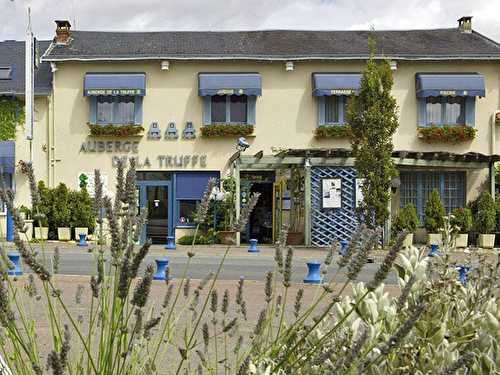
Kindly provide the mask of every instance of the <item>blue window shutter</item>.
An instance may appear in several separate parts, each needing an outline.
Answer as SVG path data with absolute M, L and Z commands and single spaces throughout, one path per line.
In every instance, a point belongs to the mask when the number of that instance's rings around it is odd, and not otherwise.
M 256 96 L 252 95 L 247 97 L 247 123 L 250 125 L 255 125 L 256 119 Z
M 340 124 L 344 124 L 345 122 L 345 110 L 346 96 L 342 95 L 343 96 L 339 96 L 338 105 L 338 110 L 339 116 L 338 123 Z
M 90 97 L 89 98 L 89 123 L 94 124 L 98 123 L 97 122 L 97 96 L 92 96 Z
M 210 125 L 211 123 L 211 96 L 203 96 L 203 115 L 202 113 L 203 121 L 203 125 Z
M 136 96 L 135 99 L 135 111 L 134 116 L 135 114 L 134 123 L 137 125 L 141 125 L 143 122 L 143 97 L 141 96 Z
M 319 98 L 318 96 L 318 125 L 320 126 L 325 125 L 325 98 L 324 96 L 320 96 Z
M 465 102 L 465 122 L 467 126 L 471 126 L 471 127 L 475 126 L 475 106 L 476 98 L 474 97 L 466 97 Z
M 426 98 L 418 98 L 417 101 L 417 122 L 418 126 L 425 126 L 427 125 L 426 112 Z

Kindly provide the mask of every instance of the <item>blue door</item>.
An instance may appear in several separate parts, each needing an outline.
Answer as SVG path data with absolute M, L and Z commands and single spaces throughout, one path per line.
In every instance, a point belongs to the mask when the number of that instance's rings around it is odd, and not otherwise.
M 139 204 L 141 211 L 147 208 L 147 222 L 143 229 L 141 241 L 143 243 L 148 238 L 152 240 L 153 244 L 165 244 L 168 235 L 172 235 L 173 229 L 172 223 L 173 221 L 173 197 L 171 189 L 171 183 L 168 181 L 146 181 L 138 183 L 139 187 Z

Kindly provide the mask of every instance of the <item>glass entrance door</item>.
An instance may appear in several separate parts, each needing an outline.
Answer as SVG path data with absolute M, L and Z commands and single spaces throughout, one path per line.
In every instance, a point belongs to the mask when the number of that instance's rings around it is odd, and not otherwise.
M 140 184 L 140 205 L 141 209 L 147 209 L 147 222 L 143 231 L 143 241 L 147 239 L 151 239 L 153 244 L 165 244 L 168 236 L 171 230 L 171 215 L 170 190 L 170 182 L 154 183 L 149 182 L 145 184 Z

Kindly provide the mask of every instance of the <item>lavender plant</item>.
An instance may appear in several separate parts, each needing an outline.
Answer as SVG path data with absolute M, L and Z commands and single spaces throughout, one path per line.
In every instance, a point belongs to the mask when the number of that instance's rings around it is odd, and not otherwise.
M 152 243 L 135 246 L 147 215 L 136 212 L 135 167 L 133 161 L 126 172 L 124 164 L 118 164 L 116 196 L 113 200 L 103 195 L 100 174 L 95 172 L 96 195 L 94 199 L 100 240 L 109 235 L 109 248 L 101 242 L 95 256 L 95 273 L 89 279 L 90 289 L 79 284 L 73 298 L 79 309 L 75 312 L 58 284 L 57 269 L 59 253 L 46 258 L 43 243 L 39 253 L 25 237 L 24 223 L 14 204 L 12 192 L 3 189 L 0 194 L 14 217 L 16 246 L 24 261 L 32 270 L 23 284 L 6 275 L 11 265 L 0 248 L 0 369 L 7 374 L 96 374 L 100 375 L 173 374 L 320 374 L 495 373 L 500 371 L 498 339 L 500 335 L 499 260 L 482 253 L 470 254 L 465 263 L 471 267 L 465 285 L 461 283 L 447 253 L 440 257 L 428 258 L 426 249 L 402 248 L 405 233 L 400 234 L 381 262 L 372 280 L 365 284 L 356 280 L 379 243 L 381 231 L 361 225 L 354 234 L 344 255 L 338 256 L 338 243 L 333 241 L 325 256 L 321 271 L 322 281 L 318 286 L 295 289 L 293 282 L 294 249 L 286 247 L 286 226 L 275 246 L 275 268 L 268 271 L 262 292 L 262 304 L 256 314 L 249 312 L 244 278 L 237 281 L 235 296 L 227 289 L 220 293 L 216 285 L 230 249 L 227 247 L 215 272 L 198 282 L 188 278 L 188 271 L 195 254 L 193 245 L 187 253 L 187 263 L 180 278 L 171 280 L 167 271 L 166 281 L 159 284 L 165 290 L 159 303 L 151 297 L 154 270 L 151 264 L 142 267 Z M 33 313 L 34 309 L 44 309 L 49 325 L 49 351 L 40 342 L 39 325 Z M 234 227 L 242 230 L 258 198 L 257 194 L 251 198 Z M 203 222 L 209 197 L 215 183 L 211 180 L 198 211 L 198 221 Z M 398 288 L 383 285 L 390 272 L 395 272 L 399 284 Z M 35 190 L 33 170 L 29 164 L 23 169 Z M 86 289 L 90 303 L 84 303 Z

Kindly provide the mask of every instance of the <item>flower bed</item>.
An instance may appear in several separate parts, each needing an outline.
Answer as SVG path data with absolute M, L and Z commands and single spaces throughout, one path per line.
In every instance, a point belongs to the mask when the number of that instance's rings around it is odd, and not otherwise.
M 418 129 L 419 138 L 428 143 L 450 143 L 454 144 L 464 142 L 472 141 L 475 137 L 476 133 L 476 129 L 471 127 L 465 126 L 431 126 L 427 127 L 422 127 Z
M 90 136 L 113 136 L 117 137 L 140 136 L 144 132 L 144 128 L 139 125 L 111 125 L 113 124 L 106 125 L 102 125 L 88 124 L 90 131 Z
M 348 125 L 323 125 L 316 128 L 315 133 L 315 137 L 320 138 L 346 138 L 351 137 L 351 127 Z
M 207 137 L 214 137 L 237 136 L 246 136 L 251 135 L 254 131 L 254 125 L 238 124 L 215 124 L 213 125 L 208 125 L 201 127 L 201 132 L 202 136 Z

